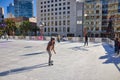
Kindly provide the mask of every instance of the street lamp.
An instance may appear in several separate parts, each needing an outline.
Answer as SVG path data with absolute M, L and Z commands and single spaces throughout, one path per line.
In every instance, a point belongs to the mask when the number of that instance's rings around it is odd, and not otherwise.
M 87 31 L 87 27 L 85 26 L 86 22 L 86 20 L 87 14 L 84 14 L 84 24 L 83 33 L 84 37 L 88 32 Z
M 40 34 L 40 40 L 43 40 L 43 34 L 44 30 L 43 32 L 44 22 L 40 22 L 39 24 Z

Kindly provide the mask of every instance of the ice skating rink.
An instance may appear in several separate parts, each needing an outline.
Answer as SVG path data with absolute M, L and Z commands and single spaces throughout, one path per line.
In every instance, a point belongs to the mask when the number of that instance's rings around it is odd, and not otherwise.
M 82 42 L 63 42 L 57 43 L 56 41 L 55 48 L 57 54 L 54 54 L 53 52 L 52 58 L 54 65 L 52 66 L 48 66 L 47 61 L 48 63 L 48 53 L 46 52 L 46 48 L 48 41 L 36 41 L 16 40 L 7 40 L 9 41 L 4 40 L 0 40 L 0 80 L 120 80 L 120 57 L 114 57 L 114 53 L 113 48 L 108 45 L 105 43 L 96 43 L 90 42 L 88 46 L 82 46 L 85 44 Z

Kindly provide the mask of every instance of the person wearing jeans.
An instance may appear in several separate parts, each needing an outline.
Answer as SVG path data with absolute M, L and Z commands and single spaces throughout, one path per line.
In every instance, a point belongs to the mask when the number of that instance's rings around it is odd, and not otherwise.
M 54 51 L 55 39 L 53 38 L 51 38 L 51 42 L 50 40 L 47 46 L 47 49 L 46 49 L 49 55 L 48 63 L 50 65 L 48 66 L 53 65 L 53 61 L 51 59 L 52 55 L 51 51 L 53 51 L 56 55 L 55 49 Z

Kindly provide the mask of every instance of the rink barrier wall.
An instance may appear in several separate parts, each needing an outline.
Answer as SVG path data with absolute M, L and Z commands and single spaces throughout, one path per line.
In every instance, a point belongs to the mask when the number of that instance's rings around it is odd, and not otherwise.
M 45 36 L 42 38 L 39 37 L 41 36 L 9 36 L 8 39 L 12 39 L 19 40 L 17 39 L 22 40 L 22 39 L 25 40 L 45 40 L 49 41 L 51 38 L 51 36 L 46 36 Z M 90 42 L 94 42 L 99 43 L 104 42 L 108 44 L 112 47 L 114 48 L 114 41 L 108 38 L 93 38 L 89 37 L 88 40 Z M 86 38 L 82 37 L 65 37 L 60 39 L 62 40 L 60 41 L 65 41 L 78 42 L 84 42 L 85 40 L 84 39 Z M 52 36 L 53 37 L 57 40 L 57 37 Z

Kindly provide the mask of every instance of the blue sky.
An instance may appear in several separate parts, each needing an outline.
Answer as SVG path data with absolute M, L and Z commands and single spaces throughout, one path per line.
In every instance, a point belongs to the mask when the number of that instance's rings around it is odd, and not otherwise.
M 5 18 L 7 17 L 7 6 L 11 3 L 13 3 L 13 0 L 0 0 L 0 7 L 3 7 L 4 8 Z M 34 16 L 36 16 L 36 0 L 34 0 L 34 6 L 33 4 L 34 8 L 34 12 L 33 10 Z

